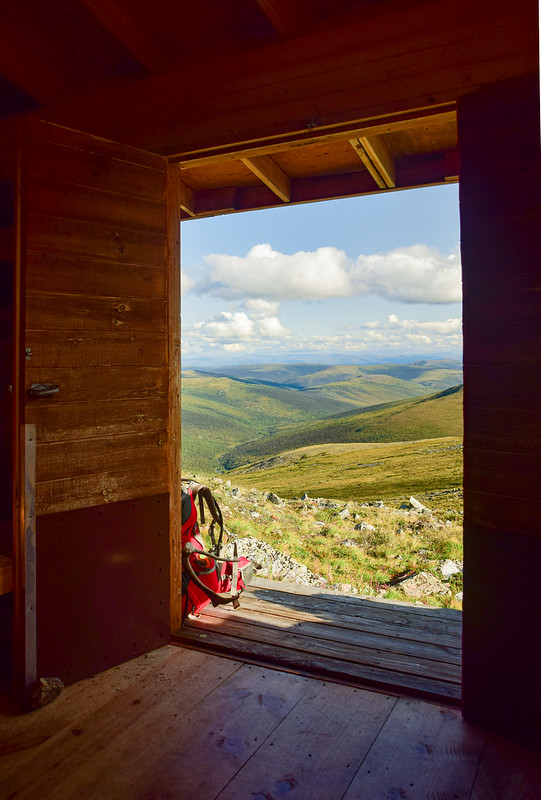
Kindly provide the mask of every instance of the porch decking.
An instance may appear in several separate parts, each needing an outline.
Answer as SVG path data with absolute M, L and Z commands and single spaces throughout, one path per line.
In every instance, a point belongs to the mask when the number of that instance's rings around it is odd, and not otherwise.
M 232 655 L 258 663 L 264 663 L 353 685 L 379 689 L 459 705 L 461 693 L 461 611 L 370 600 L 352 596 L 327 593 L 319 589 L 291 585 L 256 578 L 242 596 L 240 608 L 235 611 L 228 606 L 215 609 L 207 607 L 199 619 L 189 619 L 181 631 L 175 634 L 175 640 L 187 646 L 222 654 Z
M 64 689 L 57 701 L 32 713 L 21 714 L 9 699 L 0 697 L 0 797 L 36 800 L 81 798 L 88 800 L 277 800 L 361 800 L 449 798 L 456 800 L 528 800 L 541 797 L 541 771 L 538 754 L 465 723 L 457 709 L 301 676 L 175 646 L 168 646 Z

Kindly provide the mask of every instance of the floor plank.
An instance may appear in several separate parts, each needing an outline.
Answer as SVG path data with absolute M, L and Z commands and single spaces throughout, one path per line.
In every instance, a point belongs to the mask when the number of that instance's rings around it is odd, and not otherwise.
M 178 793 L 172 796 L 213 800 L 224 784 L 232 778 L 309 689 L 309 679 L 252 666 L 244 665 L 241 669 L 197 705 L 196 713 L 182 724 L 180 720 L 165 731 L 161 751 L 152 764 L 142 766 L 140 760 L 130 766 L 129 775 L 116 773 L 108 783 L 106 791 L 100 790 L 104 799 L 126 797 L 134 800 L 169 797 L 175 786 Z M 82 795 L 90 799 L 97 795 L 90 793 Z M 186 725 L 193 720 L 193 726 Z
M 467 724 L 456 709 L 415 699 L 398 697 L 257 666 L 173 645 L 65 688 L 51 705 L 31 713 L 18 712 L 10 701 L 0 698 L 0 798 L 74 800 L 275 800 L 445 800 L 537 800 L 541 795 L 541 764 L 538 754 Z
M 300 800 L 326 800 L 343 795 L 397 701 L 396 697 L 353 689 L 338 685 L 315 681 L 310 683 L 310 689 L 237 775 L 218 796 L 216 800 L 238 800 L 243 797 L 261 800 L 286 796 Z
M 383 603 L 353 596 L 331 594 L 312 587 L 297 587 L 266 579 L 256 579 L 242 595 L 240 609 L 206 607 L 198 619 L 189 618 L 173 638 L 180 644 L 243 658 L 344 682 L 459 704 L 461 695 L 461 613 L 448 609 L 435 609 L 403 603 Z
M 496 736 L 489 734 L 487 739 L 471 797 L 471 800 L 536 800 L 541 797 L 541 757 L 539 753 Z
M 394 650 L 380 648 L 380 643 L 367 645 L 358 638 L 356 631 L 304 623 L 298 623 L 292 626 L 281 619 L 262 614 L 254 617 L 211 608 L 198 620 L 190 620 L 189 625 L 205 631 L 209 627 L 217 632 L 291 648 L 307 653 L 324 654 L 348 662 L 403 672 L 414 675 L 442 679 L 459 684 L 461 680 L 460 664 L 428 658 L 417 653 L 411 654 L 395 646 Z
M 484 742 L 484 733 L 465 722 L 458 711 L 426 703 L 413 699 L 400 699 L 393 710 L 345 795 L 343 800 L 358 800 L 363 797 L 372 800 L 394 799 L 421 800 L 434 797 L 440 800 L 469 800 Z
M 388 692 L 412 694 L 430 699 L 438 698 L 442 701 L 457 704 L 460 696 L 460 688 L 457 684 L 415 676 L 352 662 L 345 662 L 332 657 L 261 642 L 255 639 L 249 639 L 214 632 L 207 628 L 204 630 L 188 627 L 183 629 L 182 638 L 177 640 L 180 646 L 193 646 L 206 652 L 213 652 L 258 663 L 267 663 L 277 668 L 282 668 L 303 674 L 326 678 L 349 685 L 353 684 Z
M 162 739 L 169 726 L 179 722 L 208 694 L 242 666 L 239 662 L 224 660 L 199 653 L 167 648 L 165 658 L 139 676 L 130 672 L 128 680 L 124 681 L 124 665 L 96 677 L 96 687 L 107 686 L 105 702 L 98 697 L 84 701 L 84 712 L 77 705 L 88 683 L 84 681 L 64 689 L 59 698 L 49 706 L 19 717 L 19 724 L 30 733 L 29 724 L 49 709 L 59 709 L 46 741 L 27 742 L 23 760 L 4 768 L 4 758 L 0 758 L 0 797 L 40 798 L 106 797 L 106 786 L 112 782 L 114 774 L 120 773 L 119 780 L 126 781 L 126 774 L 136 765 L 143 768 L 151 766 L 148 761 L 156 758 L 155 748 L 149 750 L 147 746 Z M 26 771 L 28 776 L 21 789 L 21 775 Z M 142 660 L 138 659 L 130 664 L 142 665 Z

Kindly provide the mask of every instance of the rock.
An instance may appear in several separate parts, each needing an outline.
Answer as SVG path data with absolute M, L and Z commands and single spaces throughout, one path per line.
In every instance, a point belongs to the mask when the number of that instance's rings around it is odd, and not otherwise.
M 375 526 L 372 525 L 363 521 L 363 522 L 360 523 L 354 526 L 355 531 L 356 530 L 363 531 L 375 532 L 376 530 Z
M 440 571 L 444 579 L 448 579 L 454 575 L 462 572 L 462 567 L 455 562 L 451 560 L 447 559 L 440 564 Z
M 337 516 L 341 518 L 342 519 L 347 519 L 350 515 L 349 507 L 346 504 L 342 510 L 338 512 Z
M 454 599 L 461 602 L 463 601 L 463 592 L 461 591 L 459 592 L 458 592 L 454 595 Z
M 434 576 L 426 572 L 421 572 L 414 576 L 405 579 L 397 585 L 407 596 L 416 599 L 429 595 L 449 596 L 451 592 L 445 584 Z
M 431 513 L 430 510 L 414 497 L 410 495 L 409 502 L 414 509 L 419 512 L 430 513 Z
M 352 539 L 343 539 L 340 543 L 341 546 L 353 547 L 357 547 L 360 546 L 358 542 Z
M 310 499 L 308 494 L 306 492 L 301 495 L 300 499 L 304 501 Z
M 284 501 L 278 496 L 274 493 L 272 492 L 268 492 L 265 497 L 266 500 L 276 505 L 284 505 Z
M 270 545 L 266 543 L 251 537 L 236 539 L 238 553 L 261 565 L 261 569 L 257 574 L 262 577 L 281 580 L 302 585 L 322 586 L 326 582 L 322 578 L 313 573 L 305 566 L 289 556 L 278 551 Z M 222 557 L 231 559 L 233 550 L 232 542 L 222 550 Z
M 241 490 L 237 487 L 233 487 L 230 492 L 231 496 L 240 496 L 241 494 Z

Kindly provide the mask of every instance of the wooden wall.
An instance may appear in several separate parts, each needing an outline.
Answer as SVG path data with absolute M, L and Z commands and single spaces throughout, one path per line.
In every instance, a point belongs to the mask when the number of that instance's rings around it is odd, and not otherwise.
M 178 467 L 179 411 L 171 408 L 170 397 L 178 397 L 180 319 L 176 294 L 179 277 L 179 208 L 168 209 L 167 197 L 174 194 L 174 179 L 163 158 L 36 120 L 25 120 L 22 126 L 19 195 L 21 212 L 18 236 L 23 314 L 19 395 L 20 423 L 36 428 L 35 486 L 35 557 L 30 553 L 30 569 L 35 571 L 35 603 L 23 598 L 17 607 L 35 605 L 37 612 L 16 624 L 29 642 L 28 628 L 35 627 L 34 675 L 57 675 L 70 682 L 158 646 L 168 637 L 170 625 L 170 578 L 180 583 L 180 564 L 170 565 L 170 535 L 175 545 L 176 519 L 170 527 L 169 510 L 175 505 L 175 487 L 170 491 Z M 29 508 L 22 538 L 18 570 L 28 573 Z M 35 387 L 44 384 L 58 388 L 54 394 L 35 396 Z M 26 455 L 22 447 L 19 462 L 22 471 Z
M 465 405 L 464 524 L 465 557 L 463 699 L 465 717 L 532 744 L 541 745 L 538 645 L 539 635 L 539 565 L 541 561 L 541 448 L 541 170 L 538 79 L 534 75 L 529 79 L 505 82 L 463 99 L 459 105 L 460 206 L 464 292 L 464 401 Z
M 24 150 L 22 187 L 25 200 L 23 228 L 26 309 L 25 420 L 37 425 L 37 515 L 158 494 L 168 489 L 167 463 L 168 377 L 166 171 L 161 158 L 35 121 L 29 125 Z M 28 394 L 32 384 L 58 384 L 59 393 L 48 398 L 33 398 Z
M 13 353 L 15 240 L 15 187 L 17 166 L 15 128 L 11 125 L 4 125 L 1 133 L 0 166 L 0 554 L 11 557 L 12 543 L 12 447 Z

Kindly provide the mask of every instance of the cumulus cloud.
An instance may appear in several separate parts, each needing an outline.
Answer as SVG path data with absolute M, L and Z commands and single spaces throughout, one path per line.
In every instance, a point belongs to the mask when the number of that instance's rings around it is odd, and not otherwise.
M 184 331 L 183 347 L 187 354 L 194 355 L 211 351 L 229 353 L 256 353 L 276 357 L 282 354 L 297 354 L 300 359 L 305 353 L 342 353 L 351 356 L 355 354 L 392 354 L 452 352 L 459 354 L 462 346 L 462 322 L 460 318 L 452 318 L 442 321 L 423 321 L 400 318 L 393 313 L 384 320 L 366 322 L 345 328 L 330 335 L 306 335 L 294 334 L 284 329 L 277 317 L 250 317 L 245 311 L 223 312 L 213 319 L 199 323 L 191 329 Z
M 275 344 L 280 340 L 288 337 L 288 332 L 282 325 L 277 316 L 265 314 L 263 307 L 259 307 L 251 316 L 245 311 L 223 311 L 209 320 L 197 322 L 194 326 L 183 331 L 183 343 L 192 349 L 198 345 L 202 347 L 221 348 L 226 352 L 242 352 L 253 346 L 258 346 L 262 343 Z M 272 310 L 269 305 L 267 311 Z
M 195 283 L 192 277 L 183 271 L 181 271 L 181 294 L 183 295 L 187 293 L 194 287 Z
M 269 302 L 300 301 L 319 301 L 331 298 L 377 295 L 386 299 L 408 303 L 422 303 L 441 304 L 461 301 L 461 270 L 459 257 L 455 253 L 448 255 L 422 244 L 399 248 L 383 254 L 358 255 L 356 259 L 350 258 L 344 251 L 331 246 L 319 248 L 313 252 L 299 251 L 293 254 L 284 254 L 272 249 L 271 244 L 257 244 L 244 257 L 221 254 L 211 254 L 205 257 L 206 276 L 195 285 L 195 291 L 233 300 L 250 298 L 253 302 L 264 299 Z

